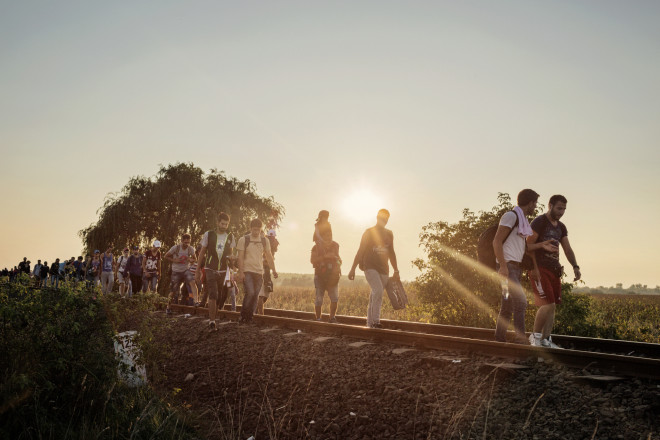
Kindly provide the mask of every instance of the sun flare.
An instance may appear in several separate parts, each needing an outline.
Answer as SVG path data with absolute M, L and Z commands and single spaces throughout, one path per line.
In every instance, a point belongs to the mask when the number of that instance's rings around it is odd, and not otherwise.
M 342 210 L 344 215 L 354 223 L 360 225 L 367 225 L 370 223 L 375 223 L 378 210 L 384 208 L 382 197 L 367 188 L 359 188 L 348 195 L 342 202 Z

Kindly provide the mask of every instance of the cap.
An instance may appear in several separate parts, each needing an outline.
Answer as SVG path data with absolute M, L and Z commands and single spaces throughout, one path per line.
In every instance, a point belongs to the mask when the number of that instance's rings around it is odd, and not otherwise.
M 329 211 L 325 210 L 321 210 L 318 215 L 317 219 L 315 220 L 318 221 L 324 219 L 326 219 L 326 221 L 329 217 Z
M 153 243 L 153 247 L 160 248 L 161 246 L 161 242 L 159 240 L 155 240 Z
M 137 250 L 140 248 L 137 246 L 133 246 L 132 248 L 133 250 Z
M 276 237 L 276 233 L 275 229 L 270 229 L 268 232 L 268 236 Z
M 125 251 L 129 251 L 129 249 L 130 248 L 126 247 L 122 250 Z
M 101 252 L 99 250 L 95 250 L 94 253 L 95 254 L 97 254 Z

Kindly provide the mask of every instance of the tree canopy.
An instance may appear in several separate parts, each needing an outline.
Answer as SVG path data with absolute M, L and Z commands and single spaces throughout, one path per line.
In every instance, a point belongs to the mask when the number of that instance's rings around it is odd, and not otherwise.
M 255 184 L 249 180 L 240 180 L 226 176 L 224 172 L 212 169 L 207 173 L 190 163 L 179 163 L 161 167 L 154 177 L 141 176 L 134 177 L 117 193 L 109 194 L 98 212 L 99 220 L 78 232 L 88 253 L 95 249 L 104 249 L 111 245 L 116 249 L 129 245 L 147 246 L 156 238 L 166 246 L 177 244 L 182 233 L 190 233 L 195 245 L 204 232 L 215 227 L 217 214 L 223 210 L 231 216 L 230 229 L 241 234 L 249 229 L 250 219 L 258 218 L 267 223 L 277 223 L 284 216 L 284 208 L 271 197 L 263 197 L 257 194 Z

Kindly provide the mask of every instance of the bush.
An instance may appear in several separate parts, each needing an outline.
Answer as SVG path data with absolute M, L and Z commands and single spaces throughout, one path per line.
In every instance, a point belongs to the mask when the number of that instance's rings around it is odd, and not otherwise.
M 3 354 L 0 358 L 0 367 L 3 374 L 0 386 L 0 438 L 151 438 L 157 435 L 161 438 L 185 438 L 188 432 L 175 411 L 153 394 L 150 388 L 130 389 L 117 381 L 117 365 L 113 346 L 114 328 L 110 317 L 121 309 L 112 297 L 98 297 L 98 291 L 66 283 L 62 289 L 32 289 L 21 283 L 3 285 L 0 289 L 0 350 Z M 133 303 L 138 311 L 144 304 L 137 301 Z

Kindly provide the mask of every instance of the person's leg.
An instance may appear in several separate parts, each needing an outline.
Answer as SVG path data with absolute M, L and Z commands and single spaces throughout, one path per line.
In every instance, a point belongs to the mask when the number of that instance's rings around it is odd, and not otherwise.
M 114 273 L 112 272 L 108 272 L 108 293 L 111 293 L 113 289 L 114 285 Z
M 237 287 L 233 285 L 232 286 L 230 289 L 231 303 L 231 309 L 234 313 L 236 310 L 236 299 Z
M 330 305 L 330 321 L 333 322 L 335 318 L 337 309 L 338 307 L 338 284 L 333 287 L 328 289 L 328 294 L 331 302 Z
M 382 303 L 382 298 L 384 286 L 381 275 L 378 271 L 371 269 L 365 270 L 365 277 L 371 289 L 367 314 L 367 326 L 372 327 L 380 322 L 380 310 Z
M 320 320 L 322 315 L 322 308 L 323 302 L 324 290 L 321 285 L 320 279 L 318 275 L 314 275 L 315 295 L 315 315 L 317 320 Z
M 168 297 L 168 303 L 167 308 L 170 309 L 170 305 L 178 302 L 182 273 L 178 272 L 172 272 L 171 275 L 170 291 Z
M 520 267 L 516 265 L 509 265 L 509 290 L 510 296 L 513 300 L 513 319 L 515 334 L 515 342 L 526 342 L 525 329 L 525 315 L 527 304 L 527 299 L 520 283 L 520 278 L 522 273 Z
M 219 288 L 218 300 L 217 305 L 220 310 L 224 309 L 224 306 L 226 302 L 228 292 L 226 286 L 224 286 L 224 281 L 226 274 L 226 272 L 222 271 L 224 272 L 219 272 L 218 276 L 220 285 L 219 284 L 218 290 Z
M 535 297 L 535 303 L 539 308 L 536 314 L 533 331 L 535 338 L 539 341 L 548 337 L 549 333 L 545 334 L 545 329 L 549 326 L 551 331 L 555 310 L 555 299 L 551 277 L 551 273 L 543 268 L 539 268 L 540 281 L 532 281 L 532 286 Z
M 190 291 L 192 293 L 193 303 L 196 304 L 198 303 L 198 293 L 197 286 L 195 281 L 194 276 L 188 269 L 184 274 L 185 274 L 185 278 Z
M 245 295 L 241 312 L 242 318 L 244 322 L 250 322 L 252 319 L 257 300 L 258 293 L 263 283 L 263 278 L 261 274 L 250 272 L 245 272 Z
M 208 293 L 208 307 L 209 313 L 210 325 L 214 325 L 217 314 L 217 301 L 219 292 L 218 291 L 221 287 L 220 283 L 222 282 L 221 277 L 218 276 L 217 272 L 210 270 L 206 270 L 206 283 L 205 281 L 206 290 Z
M 506 342 L 506 335 L 508 328 L 510 324 L 511 317 L 513 310 L 513 298 L 510 294 L 507 296 L 502 293 L 501 302 L 501 306 L 499 314 L 497 320 L 495 334 L 495 340 L 499 342 Z M 499 270 L 499 266 L 497 269 Z

